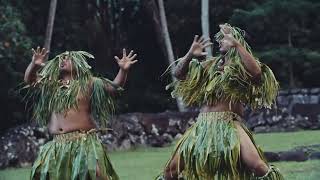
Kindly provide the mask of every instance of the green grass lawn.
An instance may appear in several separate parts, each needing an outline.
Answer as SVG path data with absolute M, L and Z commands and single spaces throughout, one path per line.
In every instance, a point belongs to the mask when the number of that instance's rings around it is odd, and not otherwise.
M 110 153 L 110 157 L 116 169 L 122 180 L 150 180 L 161 171 L 161 170 L 170 156 L 173 146 L 162 148 L 139 148 L 135 150 Z M 319 144 L 320 131 L 301 131 L 303 132 L 283 133 L 279 133 L 259 134 L 255 136 L 258 144 L 266 151 L 275 151 L 288 150 L 297 146 Z M 274 163 L 283 173 L 288 180 L 320 180 L 320 160 L 312 160 L 314 161 L 296 162 L 286 162 Z M 27 179 L 30 168 L 21 168 L 19 169 L 9 169 L 0 171 L 0 180 L 22 180 Z

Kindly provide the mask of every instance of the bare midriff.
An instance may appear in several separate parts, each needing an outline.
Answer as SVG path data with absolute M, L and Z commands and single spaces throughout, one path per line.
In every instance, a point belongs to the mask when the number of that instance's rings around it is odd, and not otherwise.
M 84 97 L 78 97 L 78 107 L 75 109 L 70 109 L 63 113 L 52 113 L 50 121 L 48 125 L 49 131 L 52 134 L 61 134 L 79 130 L 87 131 L 91 129 L 96 128 L 96 126 L 93 120 L 92 119 L 90 109 L 90 101 L 88 98 Z
M 205 105 L 201 107 L 200 112 L 224 112 L 229 111 L 237 114 L 241 117 L 243 117 L 244 113 L 244 106 L 240 103 L 232 103 L 226 102 L 220 101 L 222 102 L 217 103 L 214 105 Z

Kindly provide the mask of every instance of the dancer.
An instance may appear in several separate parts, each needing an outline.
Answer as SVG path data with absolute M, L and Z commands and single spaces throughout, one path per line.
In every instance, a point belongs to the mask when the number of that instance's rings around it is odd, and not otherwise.
M 201 110 L 196 122 L 186 131 L 177 144 L 172 157 L 168 162 L 163 174 L 157 178 L 169 180 L 173 179 L 202 180 L 248 180 L 252 179 L 275 180 L 282 180 L 283 178 L 278 169 L 271 165 L 267 164 L 262 152 L 255 143 L 251 133 L 244 124 L 242 119 L 244 112 L 244 106 L 247 105 L 254 109 L 265 107 L 271 107 L 278 93 L 279 86 L 271 70 L 264 64 L 253 57 L 251 50 L 249 46 L 244 39 L 244 32 L 239 28 L 230 26 L 229 24 L 220 25 L 220 30 L 215 36 L 216 40 L 219 44 L 220 56 L 209 58 L 204 61 L 197 60 L 207 55 L 204 49 L 212 44 L 209 39 L 202 37 L 195 36 L 194 40 L 189 51 L 184 57 L 180 58 L 175 70 L 175 75 L 178 80 L 169 85 L 173 89 L 172 93 L 173 97 L 181 97 L 185 104 L 189 106 L 200 106 Z
M 25 73 L 25 82 L 28 83 L 28 96 L 34 103 L 34 118 L 39 124 L 48 125 L 49 131 L 53 135 L 53 139 L 41 147 L 39 154 L 33 165 L 30 179 L 51 180 L 99 179 L 114 180 L 118 180 L 119 178 L 112 165 L 105 149 L 97 134 L 100 130 L 97 125 L 105 127 L 108 119 L 114 110 L 113 99 L 113 95 L 124 86 L 129 68 L 136 62 L 135 57 L 138 56 L 131 51 L 127 56 L 125 48 L 121 59 L 116 56 L 114 56 L 120 68 L 117 76 L 113 81 L 100 77 L 94 77 L 90 71 L 90 66 L 86 63 L 87 58 L 95 58 L 90 54 L 83 51 L 68 51 L 56 56 L 55 58 L 45 63 L 44 60 L 48 54 L 44 48 L 42 50 L 38 47 L 33 53 L 33 58 Z

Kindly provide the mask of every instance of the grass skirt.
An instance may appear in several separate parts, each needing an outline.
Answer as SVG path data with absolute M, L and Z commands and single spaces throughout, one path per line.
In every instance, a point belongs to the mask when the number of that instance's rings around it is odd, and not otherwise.
M 209 180 L 217 179 L 218 180 L 244 180 L 257 179 L 250 170 L 245 167 L 240 158 L 240 140 L 237 131 L 235 121 L 241 121 L 241 117 L 234 113 L 230 112 L 209 112 L 205 113 L 200 113 L 195 124 L 192 125 L 184 134 L 177 144 L 172 158 L 176 155 L 178 155 L 178 162 L 181 160 L 184 162 L 184 169 L 179 173 L 179 177 L 183 177 L 183 179 L 192 180 L 204 179 Z M 261 149 L 257 147 L 250 131 L 240 122 L 242 127 L 252 141 L 258 152 L 261 158 L 265 161 Z M 279 172 L 275 172 L 275 178 L 270 179 L 283 179 Z M 170 159 L 166 166 L 166 170 L 168 168 L 172 159 Z M 179 162 L 175 169 L 180 169 Z M 268 173 L 272 176 L 273 170 Z M 276 171 L 276 168 L 272 168 Z
M 37 179 L 44 180 L 48 179 L 53 180 L 73 180 L 96 179 L 97 165 L 99 169 L 100 178 L 106 178 L 110 180 L 118 180 L 119 178 L 111 164 L 106 151 L 97 134 L 97 130 L 93 129 L 87 132 L 83 132 L 77 131 L 64 134 L 54 135 L 54 139 L 41 147 L 39 154 L 33 165 L 31 172 L 31 179 Z

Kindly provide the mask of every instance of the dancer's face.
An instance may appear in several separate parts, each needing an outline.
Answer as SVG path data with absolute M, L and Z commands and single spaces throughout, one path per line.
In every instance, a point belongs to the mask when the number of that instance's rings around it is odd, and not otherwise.
M 230 44 L 230 42 L 224 38 L 220 40 L 219 43 L 219 50 L 221 54 L 225 54 L 232 48 L 232 44 Z
M 61 72 L 72 72 L 72 60 L 70 56 L 68 55 L 63 55 L 62 60 L 61 64 L 60 62 L 60 67 L 59 67 Z

